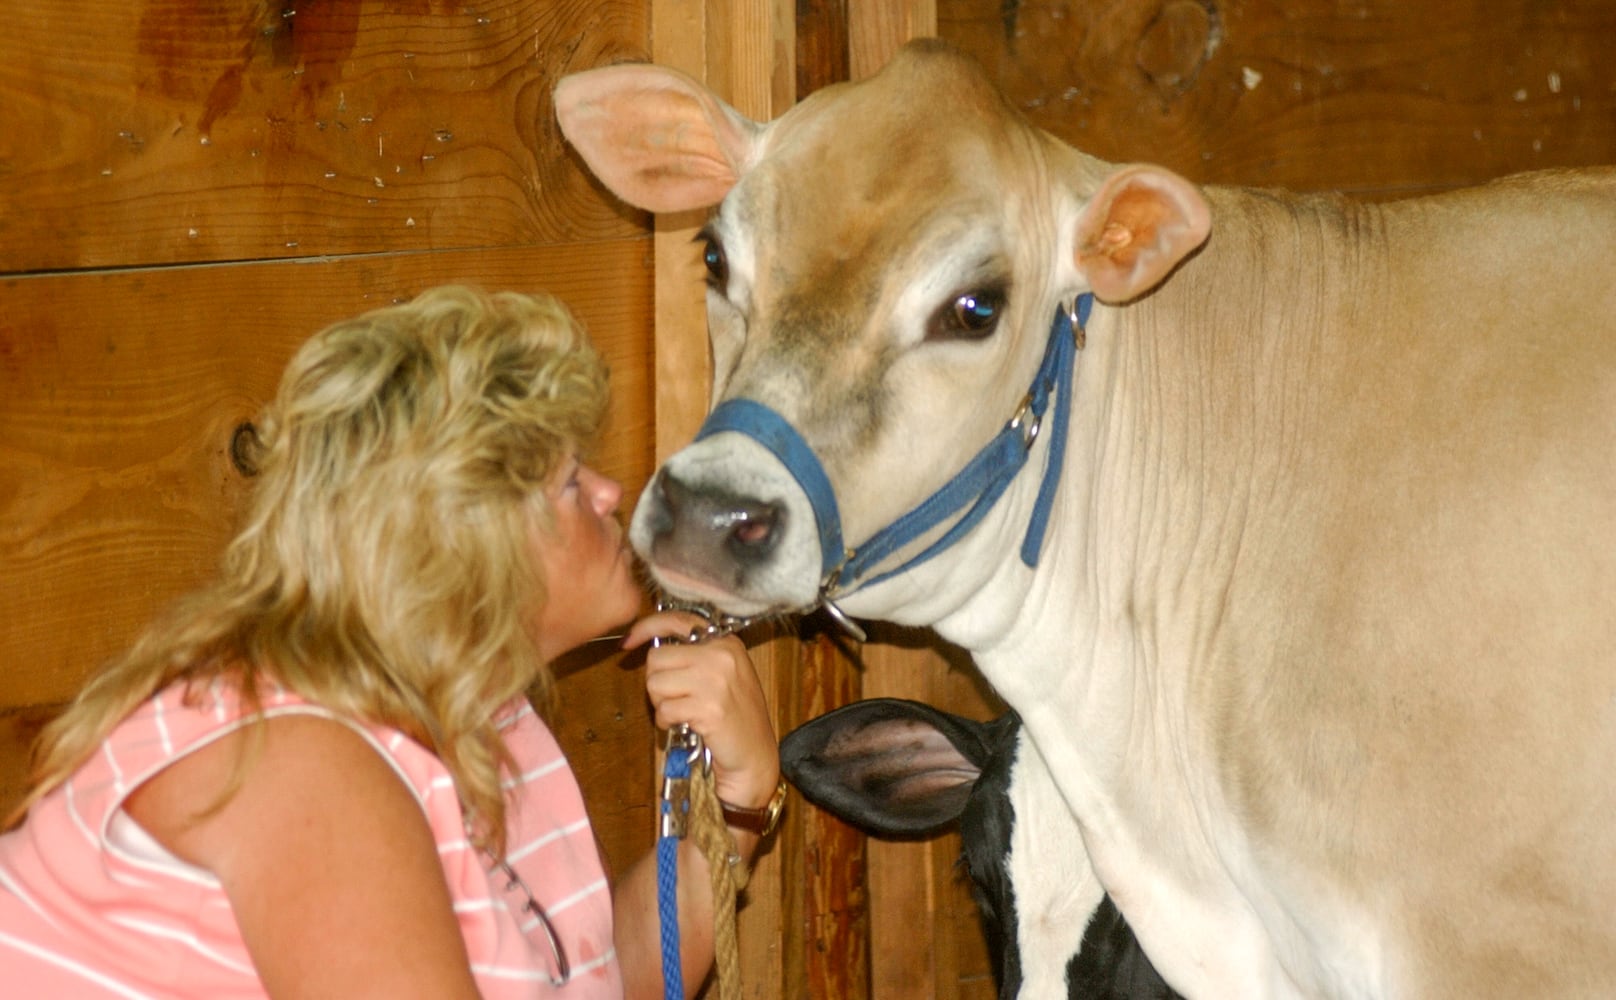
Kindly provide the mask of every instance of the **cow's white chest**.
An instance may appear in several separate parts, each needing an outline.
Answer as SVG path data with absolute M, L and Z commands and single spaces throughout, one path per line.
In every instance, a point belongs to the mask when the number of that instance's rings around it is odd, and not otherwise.
M 1289 897 L 1281 908 L 1264 880 L 1270 875 L 1249 864 L 1182 868 L 1161 862 L 1172 850 L 1133 849 L 1123 838 L 1112 844 L 1096 834 L 1092 855 L 1096 870 L 1130 920 L 1136 934 L 1164 977 L 1189 998 L 1262 998 L 1268 1000 L 1327 997 L 1336 1000 L 1382 1000 L 1402 994 L 1385 983 L 1379 939 L 1363 916 L 1328 900 L 1310 908 L 1308 901 Z
M 1022 712 L 1027 730 L 1041 752 L 1018 764 L 1016 782 L 1021 790 L 1046 788 L 1039 801 L 1017 802 L 1018 814 L 1065 817 L 1039 819 L 1037 842 L 1014 845 L 1022 866 L 1015 876 L 1019 908 L 1027 886 L 1042 889 L 1044 899 L 1028 898 L 1019 924 L 1027 975 L 1023 998 L 1062 997 L 1060 971 L 1074 939 L 1060 917 L 1074 908 L 1072 898 L 1099 894 L 1076 878 L 1052 882 L 1047 875 L 1070 868 L 1071 862 L 1038 861 L 1060 852 L 1080 854 L 1125 915 L 1159 972 L 1188 998 L 1279 1000 L 1304 997 L 1383 998 L 1400 994 L 1386 982 L 1382 943 L 1368 915 L 1348 910 L 1346 893 L 1332 894 L 1327 886 L 1282 898 L 1227 809 L 1208 793 L 1210 776 L 1183 773 L 1182 762 L 1139 760 L 1137 741 L 1129 741 L 1129 756 L 1118 748 L 1128 737 L 1114 726 L 1118 710 L 1086 713 L 1083 698 L 1065 697 L 1017 706 L 1012 684 L 1007 699 Z

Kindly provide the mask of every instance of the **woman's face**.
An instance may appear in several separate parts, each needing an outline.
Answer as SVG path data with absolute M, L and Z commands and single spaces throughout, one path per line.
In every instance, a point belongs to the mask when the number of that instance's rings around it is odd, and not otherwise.
M 634 574 L 633 557 L 625 544 L 624 532 L 616 516 L 622 493 L 621 485 L 569 456 L 545 488 L 554 523 L 549 531 L 536 527 L 531 534 L 531 544 L 545 576 L 547 598 L 535 621 L 536 639 L 540 654 L 547 660 L 631 621 L 640 611 L 643 594 Z

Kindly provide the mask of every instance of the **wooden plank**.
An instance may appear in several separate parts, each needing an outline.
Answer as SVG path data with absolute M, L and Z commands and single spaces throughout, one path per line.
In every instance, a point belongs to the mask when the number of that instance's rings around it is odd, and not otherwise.
M 1158 162 L 1199 181 L 1359 192 L 1382 197 L 1473 183 L 1522 169 L 1616 162 L 1616 65 L 1606 56 L 1616 39 L 1616 6 L 1596 0 L 1502 0 L 1482 7 L 1435 2 L 1292 0 L 1217 5 L 1208 0 L 1156 0 L 1135 4 L 1053 5 L 977 0 L 939 0 L 938 33 L 978 57 L 1033 122 L 1102 159 Z
M 365 0 L 347 3 L 282 4 L 245 0 L 190 4 L 145 0 L 19 0 L 0 13 L 0 271 L 17 271 L 254 259 L 630 237 L 644 220 L 601 198 L 562 141 L 549 101 L 554 81 L 569 70 L 647 54 L 647 6 L 637 0 L 562 3 L 551 0 L 490 0 L 472 5 Z
M 742 996 L 756 1000 L 776 1000 L 782 996 L 782 972 L 795 939 L 790 932 L 798 903 L 783 890 L 786 885 L 802 885 L 802 852 L 795 847 L 800 837 L 800 809 L 789 802 L 777 832 L 755 861 L 738 916 L 738 943 L 741 961 Z M 749 629 L 745 636 L 777 720 L 791 711 L 780 693 L 794 688 L 799 677 L 798 660 L 799 643 L 794 629 L 784 622 L 770 622 Z M 718 990 L 710 987 L 704 995 L 718 997 Z
M 969 877 L 961 862 L 962 845 L 958 832 L 951 832 L 936 841 L 932 855 L 935 897 L 938 901 L 934 932 L 948 953 L 938 964 L 938 976 L 945 994 L 966 1000 L 994 1000 L 998 995 L 978 908 Z M 984 720 L 995 718 L 1007 709 L 978 672 L 967 653 L 930 635 L 925 642 L 932 653 L 929 662 L 931 697 L 935 703 L 967 717 Z
M 848 30 L 850 78 L 856 80 L 869 76 L 881 68 L 901 45 L 909 39 L 936 35 L 938 21 L 937 0 L 848 0 Z
M 847 9 L 847 0 L 800 0 L 797 6 L 797 66 L 796 89 L 799 100 L 829 84 L 850 79 Z
M 877 957 L 872 968 L 875 1000 L 922 1000 L 953 995 L 938 975 L 938 951 L 948 945 L 937 933 L 938 903 L 935 895 L 937 852 L 934 840 L 888 841 L 871 839 L 868 846 L 868 875 L 871 903 L 871 951 Z M 864 667 L 863 698 L 899 697 L 932 703 L 938 667 L 932 658 L 909 642 L 899 646 L 892 640 L 896 630 L 883 626 L 872 632 L 872 642 L 863 645 L 861 656 Z
M 771 118 L 794 99 L 791 7 L 780 0 L 714 0 L 693 4 L 675 0 L 651 0 L 652 59 L 702 80 L 746 114 L 763 121 Z M 711 370 L 706 328 L 704 274 L 694 237 L 707 215 L 705 211 L 660 215 L 655 220 L 655 372 L 656 456 L 662 460 L 688 442 L 707 413 Z M 806 901 L 838 891 L 803 866 L 801 848 L 809 815 L 801 806 L 791 809 L 772 849 L 760 858 L 752 875 L 738 923 L 743 989 L 747 997 L 840 996 L 840 991 L 803 993 L 804 983 L 857 978 L 868 965 L 840 966 L 822 954 L 805 952 L 795 919 Z M 782 630 L 751 650 L 781 733 L 790 727 L 801 670 L 801 644 L 793 633 Z
M 662 461 L 690 440 L 707 411 L 711 364 L 706 329 L 703 273 L 699 249 L 693 240 L 706 217 L 705 211 L 657 215 L 654 220 L 656 342 L 655 346 L 656 457 Z M 707 4 L 677 0 L 651 0 L 652 61 L 681 71 L 699 80 L 706 81 L 709 43 Z
M 929 840 L 889 842 L 871 840 L 868 849 L 874 992 L 876 1000 L 920 1000 L 933 997 L 980 996 L 985 987 L 992 996 L 991 968 L 969 882 L 959 863 L 961 846 L 956 832 Z M 928 630 L 873 625 L 870 642 L 862 648 L 864 698 L 897 697 L 922 701 L 973 719 L 990 719 L 1005 710 L 963 651 L 940 640 Z
M 30 746 L 41 728 L 57 711 L 57 706 L 23 706 L 0 708 L 0 823 L 4 820 L 26 791 Z
M 787 926 L 786 960 L 777 997 L 807 1000 L 830 997 L 864 1000 L 872 995 L 872 945 L 866 861 L 867 842 L 862 833 L 799 798 L 783 848 L 799 859 L 796 877 L 785 884 L 788 911 L 797 918 Z M 803 640 L 800 658 L 801 681 L 795 687 L 795 714 L 786 729 L 859 698 L 860 677 L 834 638 L 815 630 Z

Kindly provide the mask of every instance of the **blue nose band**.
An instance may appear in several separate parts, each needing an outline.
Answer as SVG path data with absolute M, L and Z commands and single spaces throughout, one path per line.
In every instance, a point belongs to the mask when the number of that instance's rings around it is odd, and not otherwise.
M 822 577 L 840 566 L 843 552 L 839 510 L 833 489 L 816 455 L 794 428 L 774 410 L 755 400 L 736 398 L 723 401 L 711 412 L 695 436 L 696 441 L 721 432 L 734 431 L 750 437 L 779 459 L 811 502 L 822 553 Z
M 1042 361 L 1022 405 L 1011 419 L 959 472 L 932 495 L 854 549 L 845 548 L 835 493 L 817 455 L 791 424 L 768 406 L 746 398 L 724 400 L 712 411 L 696 435 L 695 441 L 723 432 L 743 433 L 764 447 L 786 467 L 812 505 L 821 549 L 821 598 L 827 599 L 869 586 L 912 569 L 950 547 L 981 520 L 1024 467 L 1051 401 L 1054 405 L 1044 472 L 1019 556 L 1027 566 L 1036 568 L 1063 465 L 1078 339 L 1093 307 L 1093 295 L 1083 294 L 1075 301 L 1075 316 L 1063 308 L 1057 309 Z M 901 564 L 870 576 L 879 563 L 958 514 L 958 518 L 933 543 Z

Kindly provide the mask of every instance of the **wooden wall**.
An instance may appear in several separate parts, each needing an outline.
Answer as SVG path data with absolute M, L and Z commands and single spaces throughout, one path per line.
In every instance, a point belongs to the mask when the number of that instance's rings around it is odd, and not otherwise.
M 1031 0 L 937 0 L 939 33 L 979 58 L 1033 122 L 1102 159 L 1155 161 L 1200 182 L 1344 191 L 1382 198 L 1475 183 L 1522 169 L 1616 162 L 1616 68 L 1608 54 L 1616 37 L 1616 4 L 1603 0 L 1135 0 L 1127 2 L 1035 2 Z
M 1616 161 L 1616 5 L 1606 0 L 1360 0 L 1065 0 L 491 0 L 478 4 L 391 0 L 314 3 L 20 0 L 0 11 L 0 600 L 0 808 L 20 791 L 23 743 L 97 662 L 122 646 L 151 612 L 211 570 L 244 487 L 228 456 L 231 434 L 267 397 L 288 354 L 325 322 L 447 280 L 558 293 L 576 309 L 612 359 L 617 401 L 602 462 L 635 496 L 657 459 L 686 440 L 706 409 L 707 361 L 693 217 L 646 219 L 605 196 L 563 147 L 548 107 L 551 85 L 566 70 L 647 57 L 692 71 L 757 119 L 771 118 L 820 85 L 873 72 L 905 37 L 939 34 L 979 57 L 1034 122 L 1106 159 L 1159 161 L 1199 181 L 1347 190 L 1381 198 L 1462 184 L 1529 167 Z M 988 998 L 994 994 L 973 908 L 957 866 L 958 841 L 876 844 L 798 802 L 750 886 L 740 928 L 748 997 Z M 812 621 L 751 637 L 781 730 L 857 697 L 904 694 L 983 718 L 998 708 L 961 655 L 923 633 L 888 631 L 856 649 Z M 642 710 L 639 674 L 583 655 L 564 664 L 562 740 L 577 765 L 611 864 L 625 865 L 651 843 L 656 736 Z

